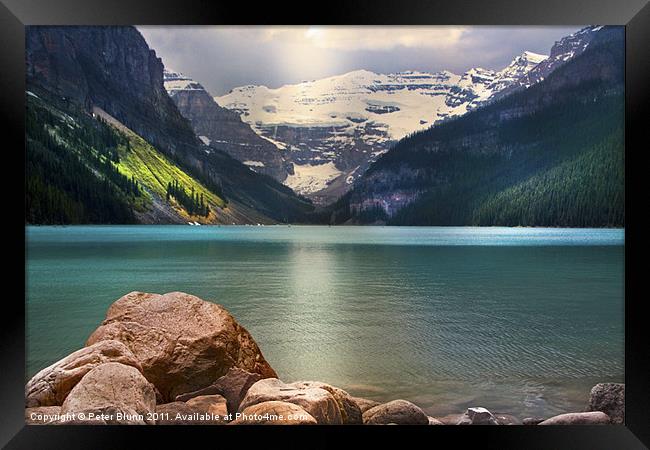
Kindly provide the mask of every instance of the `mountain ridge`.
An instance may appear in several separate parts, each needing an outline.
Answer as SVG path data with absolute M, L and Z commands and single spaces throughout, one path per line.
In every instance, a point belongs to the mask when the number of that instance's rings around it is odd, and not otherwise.
M 373 163 L 351 192 L 333 206 L 329 220 L 336 222 L 367 223 L 377 221 L 403 225 L 465 225 L 618 226 L 624 223 L 623 196 L 624 183 L 621 168 L 623 163 L 624 39 L 620 28 L 606 28 L 603 39 L 558 67 L 547 77 L 536 84 L 490 103 L 469 113 L 403 139 Z M 581 180 L 571 185 L 577 191 L 573 193 L 566 187 L 575 179 Z M 527 198 L 525 204 L 518 203 L 516 198 Z
M 478 68 L 473 68 L 459 75 L 446 70 L 432 73 L 411 70 L 388 74 L 382 74 L 361 69 L 321 79 L 286 85 L 276 88 L 251 85 L 234 88 L 229 93 L 215 98 L 217 103 L 240 114 L 241 118 L 259 135 L 268 139 L 285 151 L 285 157 L 296 173 L 315 172 L 314 167 L 332 163 L 335 170 L 321 170 L 324 176 L 312 183 L 297 181 L 291 186 L 319 203 L 330 201 L 348 190 L 353 182 L 372 162 L 395 142 L 407 135 L 478 107 L 543 61 L 547 56 L 525 51 L 500 71 Z M 339 189 L 332 189 L 331 184 L 338 185 Z
M 182 115 L 163 87 L 163 63 L 134 27 L 75 27 L 28 26 L 26 30 L 26 56 L 27 88 L 36 95 L 54 103 L 64 110 L 88 117 L 96 106 L 133 131 L 182 170 L 189 173 L 210 190 L 226 198 L 228 202 L 227 208 L 249 212 L 234 216 L 243 218 L 252 216 L 253 220 L 243 219 L 252 224 L 254 220 L 268 223 L 300 220 L 312 207 L 308 201 L 295 195 L 292 191 L 266 175 L 256 173 L 221 150 L 205 146 L 196 136 L 189 122 Z

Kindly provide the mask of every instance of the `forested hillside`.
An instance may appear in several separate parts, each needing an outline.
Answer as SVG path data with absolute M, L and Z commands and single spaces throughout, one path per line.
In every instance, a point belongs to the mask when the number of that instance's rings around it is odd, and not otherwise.
M 324 214 L 325 219 L 335 223 L 368 223 L 381 222 L 398 225 L 483 225 L 532 226 L 622 226 L 624 222 L 624 56 L 623 33 L 605 29 L 602 39 L 594 39 L 586 51 L 552 73 L 544 81 L 463 116 L 405 138 L 372 165 L 350 193 Z

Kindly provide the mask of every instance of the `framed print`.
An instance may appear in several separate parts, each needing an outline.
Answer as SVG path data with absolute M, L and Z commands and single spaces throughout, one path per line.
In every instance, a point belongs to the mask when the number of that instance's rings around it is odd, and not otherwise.
M 3 331 L 3 443 L 9 448 L 108 447 L 128 445 L 136 435 L 173 442 L 217 432 L 220 443 L 253 439 L 280 445 L 296 441 L 331 447 L 354 435 L 369 442 L 423 438 L 507 448 L 647 448 L 648 372 L 639 266 L 630 262 L 643 238 L 635 195 L 643 195 L 641 155 L 647 98 L 649 7 L 642 2 L 558 2 L 515 4 L 511 2 L 326 2 L 317 13 L 297 6 L 153 2 L 125 4 L 69 1 L 3 3 L 2 113 L 9 130 L 5 154 L 7 217 L 25 212 L 19 239 L 8 239 L 25 260 L 14 280 L 23 280 L 24 300 Z M 9 178 L 21 164 L 24 176 L 16 185 Z

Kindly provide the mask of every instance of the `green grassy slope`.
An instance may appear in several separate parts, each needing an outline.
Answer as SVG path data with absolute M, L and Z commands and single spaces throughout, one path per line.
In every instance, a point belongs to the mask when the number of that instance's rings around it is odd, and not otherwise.
M 27 94 L 26 222 L 39 224 L 98 223 L 136 223 L 144 213 L 151 213 L 154 208 L 164 208 L 167 215 L 175 215 L 178 223 L 184 221 L 214 222 L 228 202 L 222 194 L 213 192 L 183 170 L 138 135 L 118 124 L 110 124 L 100 116 L 92 116 L 73 106 L 60 104 Z M 208 217 L 192 215 L 173 197 L 166 197 L 168 183 L 178 182 L 189 192 L 194 192 L 206 201 L 210 211 Z
M 177 181 L 188 191 L 193 190 L 198 194 L 202 194 L 209 206 L 222 208 L 226 206 L 226 202 L 223 198 L 209 190 L 203 185 L 171 162 L 167 157 L 162 154 L 140 137 L 134 134 L 126 134 L 129 144 L 118 146 L 118 152 L 121 160 L 116 165 L 120 172 L 129 178 L 133 177 L 145 187 L 145 191 L 148 196 L 155 195 L 164 200 L 168 184 Z M 170 201 L 178 212 L 187 217 L 191 217 L 172 197 Z

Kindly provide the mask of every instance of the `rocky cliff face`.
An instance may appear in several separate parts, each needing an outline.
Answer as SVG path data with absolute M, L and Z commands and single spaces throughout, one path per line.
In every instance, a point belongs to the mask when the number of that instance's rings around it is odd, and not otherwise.
M 545 79 L 555 70 L 574 58 L 582 54 L 590 45 L 594 45 L 614 38 L 617 32 L 616 27 L 592 26 L 588 26 L 554 43 L 551 49 L 548 57 L 541 61 L 530 70 L 515 79 L 508 85 L 494 95 L 491 100 L 497 100 L 518 91 L 533 85 Z
M 28 83 L 32 90 L 42 89 L 83 105 L 90 111 L 93 106 L 98 106 L 126 125 L 162 151 L 171 154 L 190 153 L 198 146 L 198 142 L 189 124 L 179 113 L 163 87 L 163 64 L 134 27 L 48 27 L 34 26 L 28 28 L 26 35 L 26 68 Z
M 224 151 L 257 172 L 269 175 L 281 182 L 285 180 L 288 174 L 282 151 L 272 143 L 255 133 L 248 124 L 244 123 L 237 113 L 219 106 L 202 85 L 179 73 L 167 70 L 164 73 L 164 84 L 169 96 L 173 99 L 181 114 L 190 121 L 197 136 L 207 145 Z
M 80 105 L 90 114 L 94 108 L 99 108 L 136 133 L 208 187 L 226 195 L 230 209 L 239 211 L 242 222 L 265 221 L 264 216 L 276 221 L 299 220 L 312 206 L 303 199 L 299 198 L 289 189 L 269 177 L 254 172 L 223 151 L 206 145 L 197 138 L 189 121 L 183 117 L 163 86 L 163 64 L 134 27 L 112 26 L 105 27 L 47 26 L 31 26 L 26 31 L 26 69 L 28 90 L 45 98 L 55 97 L 57 102 Z

